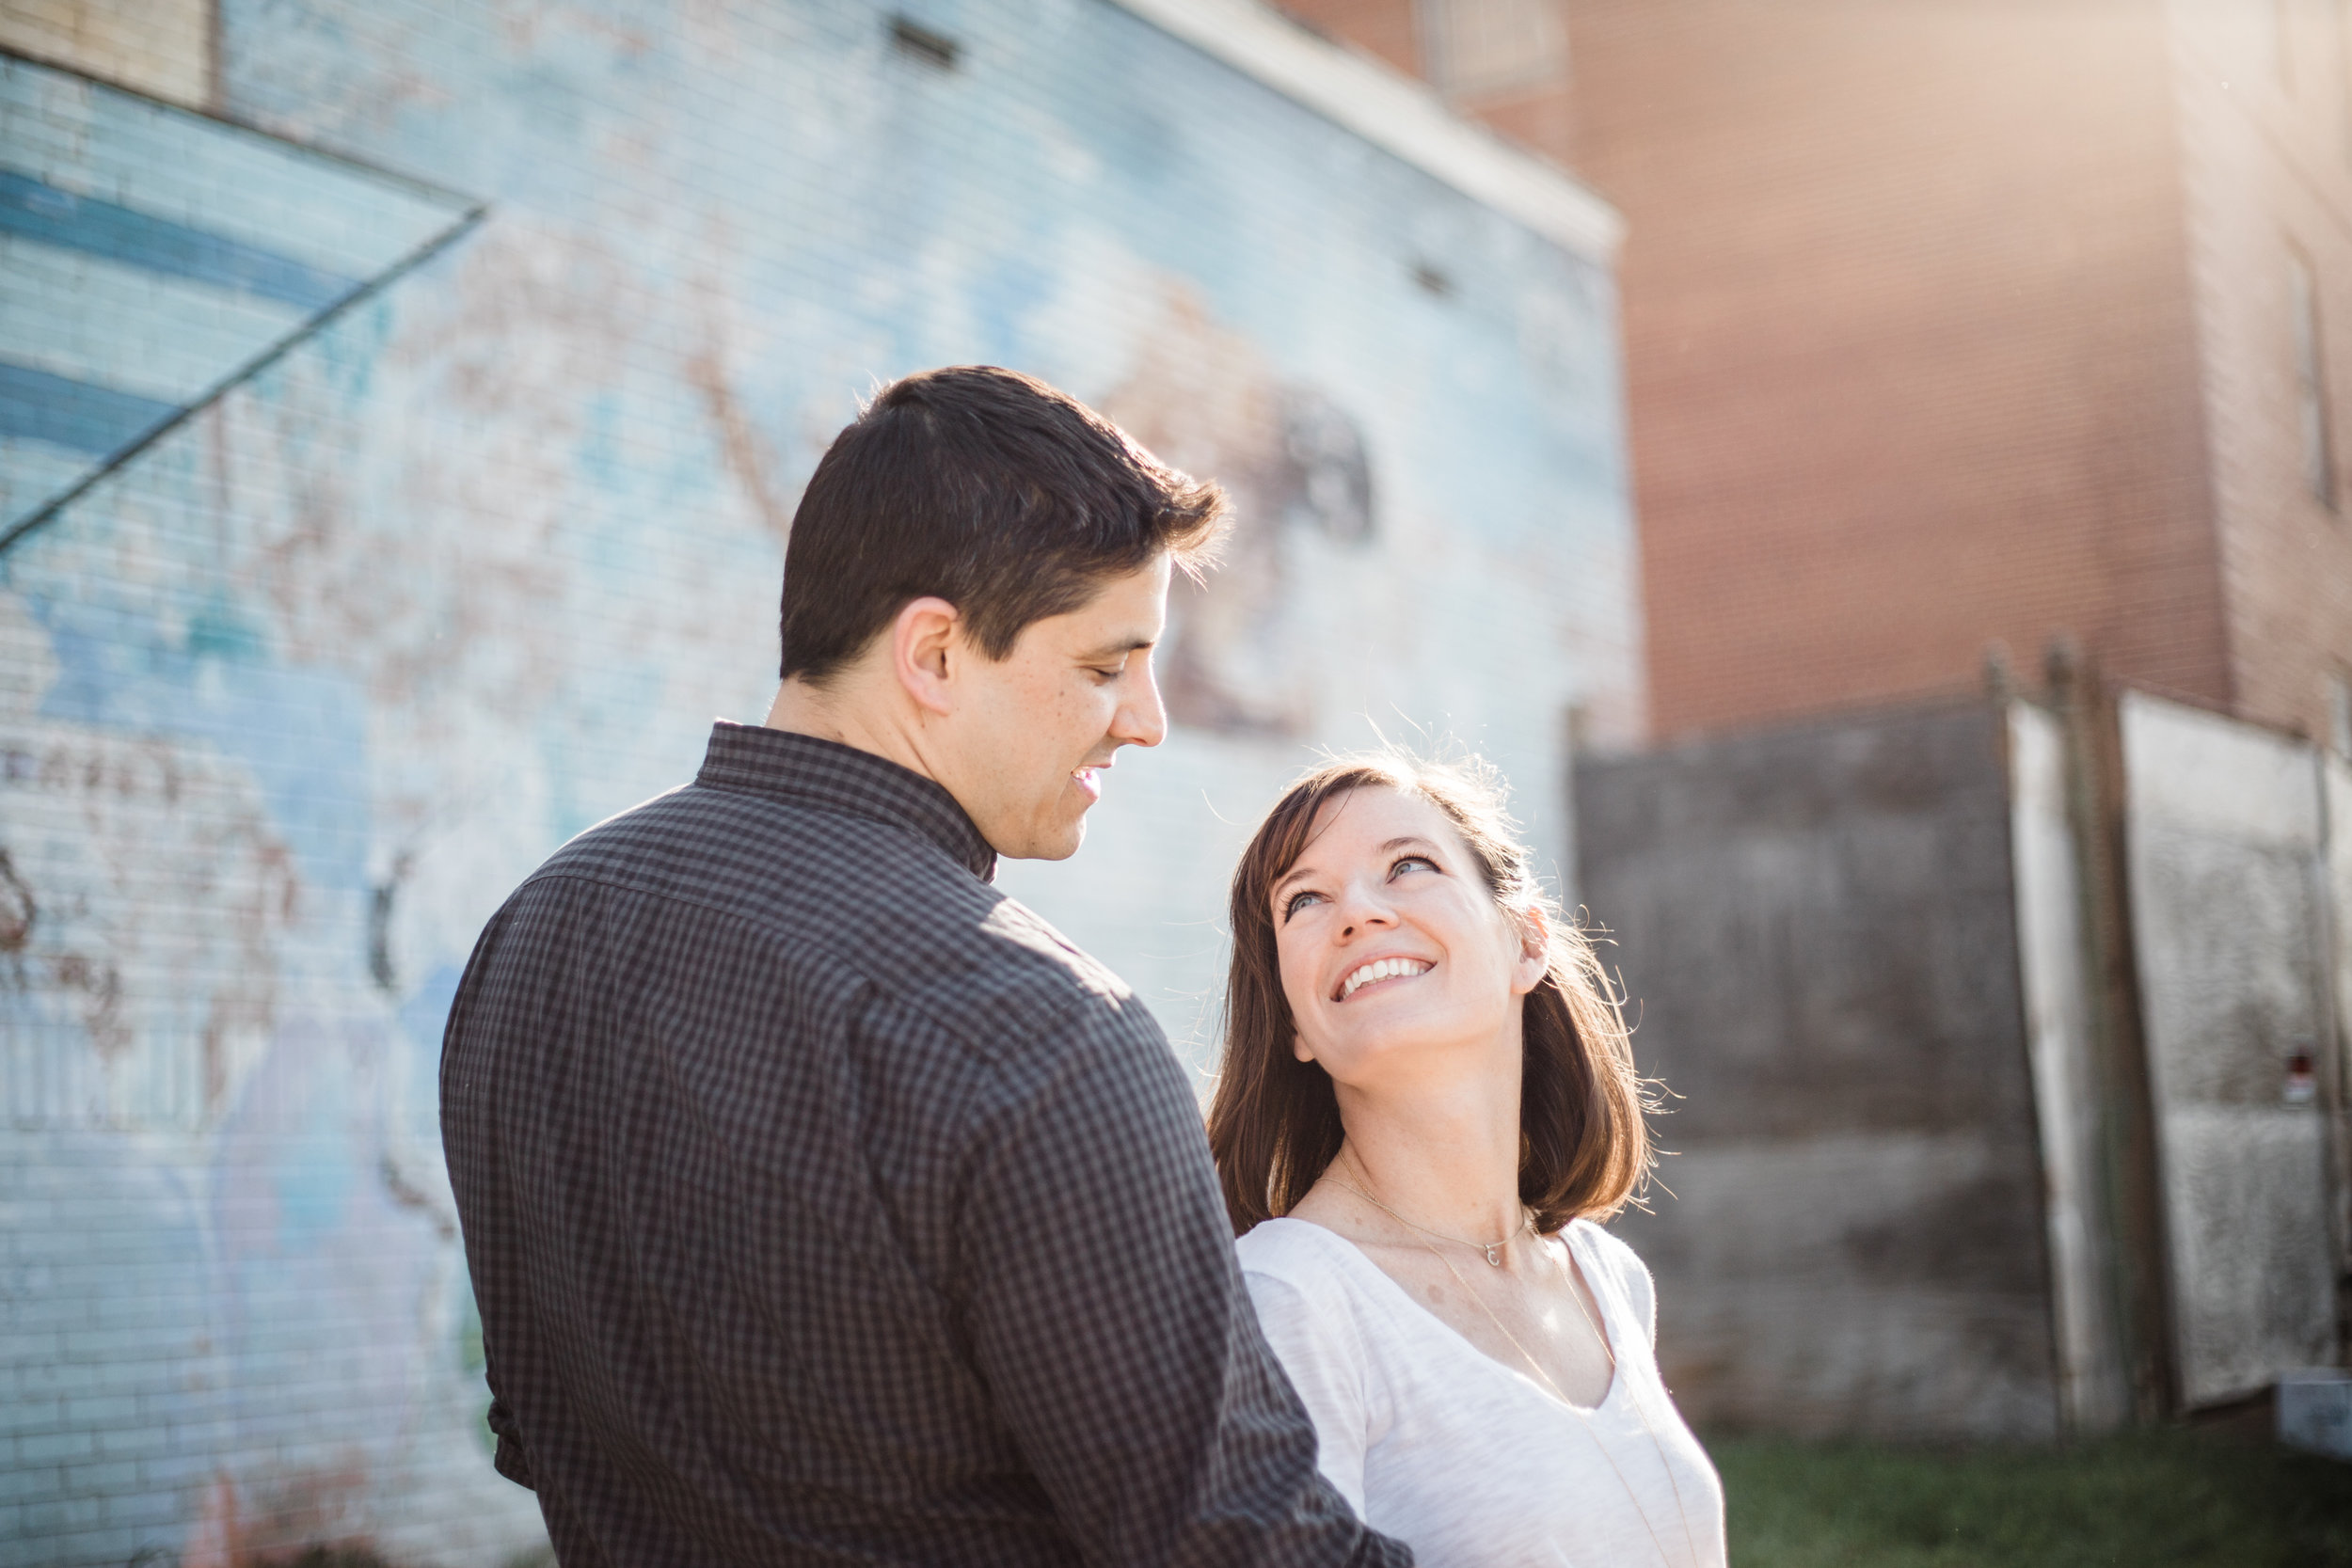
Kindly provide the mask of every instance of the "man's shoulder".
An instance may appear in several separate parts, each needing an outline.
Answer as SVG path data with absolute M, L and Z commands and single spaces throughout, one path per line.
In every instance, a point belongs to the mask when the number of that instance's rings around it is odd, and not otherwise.
M 1000 1043 L 1039 1040 L 1042 1030 L 1089 1020 L 1156 1028 L 1122 981 L 1017 900 L 974 875 L 943 847 L 914 830 L 876 818 L 789 800 L 691 784 L 663 794 L 593 827 L 562 847 L 524 885 L 582 881 L 635 897 L 694 907 L 748 933 L 791 967 L 825 969 L 839 983 L 860 985 L 988 1052 Z

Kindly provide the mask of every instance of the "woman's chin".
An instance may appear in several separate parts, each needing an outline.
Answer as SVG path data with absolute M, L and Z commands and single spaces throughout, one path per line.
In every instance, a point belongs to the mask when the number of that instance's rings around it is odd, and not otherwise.
M 1465 1060 L 1484 1056 L 1494 1041 L 1494 1029 L 1450 1015 L 1450 1009 L 1407 1009 L 1399 1007 L 1328 1022 L 1325 1040 L 1316 1044 L 1313 1056 L 1338 1083 L 1370 1083 L 1396 1078 L 1418 1078 L 1428 1072 L 1460 1073 Z

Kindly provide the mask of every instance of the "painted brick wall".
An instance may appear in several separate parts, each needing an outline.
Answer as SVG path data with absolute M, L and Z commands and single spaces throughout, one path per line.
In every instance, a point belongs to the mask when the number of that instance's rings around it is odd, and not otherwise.
M 217 1564 L 344 1538 L 400 1560 L 495 1564 L 540 1542 L 532 1501 L 487 1469 L 476 1340 L 434 1129 L 438 1028 L 475 931 L 510 888 L 566 835 L 691 775 L 710 717 L 757 718 L 770 694 L 781 542 L 803 476 L 874 381 L 938 362 L 993 360 L 1038 372 L 1107 409 L 1172 458 L 1228 480 L 1245 503 L 1235 570 L 1177 609 L 1183 721 L 1161 752 L 1122 759 L 1080 858 L 1008 871 L 1008 885 L 1131 978 L 1194 1061 L 1218 977 L 1220 887 L 1232 852 L 1275 788 L 1318 747 L 1422 729 L 1482 748 L 1512 774 L 1540 839 L 1566 862 L 1565 714 L 1619 738 L 1640 732 L 1639 637 L 1609 273 L 1115 7 L 1088 0 L 911 6 L 958 53 L 951 67 L 894 44 L 887 9 L 849 0 L 743 6 L 227 0 L 218 8 L 219 108 L 297 147 L 306 191 L 275 233 L 244 224 L 235 196 L 283 146 L 225 152 L 228 131 L 27 67 L 0 165 L 18 173 L 37 122 L 70 150 L 153 137 L 152 167 L 236 170 L 171 221 L 286 260 L 377 225 L 396 240 L 334 274 L 374 292 L 328 317 L 271 318 L 282 358 L 139 451 L 0 559 L 0 1560 L 119 1564 L 144 1550 Z M 176 279 L 212 303 L 142 317 L 96 308 L 87 279 L 160 271 L 162 251 L 99 256 L 87 244 L 0 311 L 0 361 L 180 408 L 198 338 L 248 307 L 252 274 Z M 154 180 L 102 179 L 70 161 L 39 170 L 57 224 L 167 205 Z M 4 435 L 70 468 L 111 460 L 41 428 Z M 477 201 L 487 216 L 410 272 L 398 267 Z
M 212 26 L 214 8 L 209 0 L 0 0 L 0 44 L 188 107 L 208 107 L 212 95 Z

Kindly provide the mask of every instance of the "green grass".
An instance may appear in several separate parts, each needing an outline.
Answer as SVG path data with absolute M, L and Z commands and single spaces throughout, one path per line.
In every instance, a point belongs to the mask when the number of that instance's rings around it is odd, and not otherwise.
M 2352 1465 L 2302 1455 L 2234 1433 L 2173 1427 L 2050 1448 L 1931 1449 L 1759 1438 L 1718 1438 L 1708 1445 L 1725 1481 L 1731 1568 L 2352 1568 Z

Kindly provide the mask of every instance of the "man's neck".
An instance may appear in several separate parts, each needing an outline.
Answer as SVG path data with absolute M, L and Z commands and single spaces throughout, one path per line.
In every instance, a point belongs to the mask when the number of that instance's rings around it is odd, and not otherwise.
M 908 726 L 894 722 L 880 704 L 863 700 L 856 690 L 816 686 L 794 677 L 784 680 L 764 721 L 764 726 L 834 742 L 874 754 L 938 783 L 934 770 L 927 764 Z

